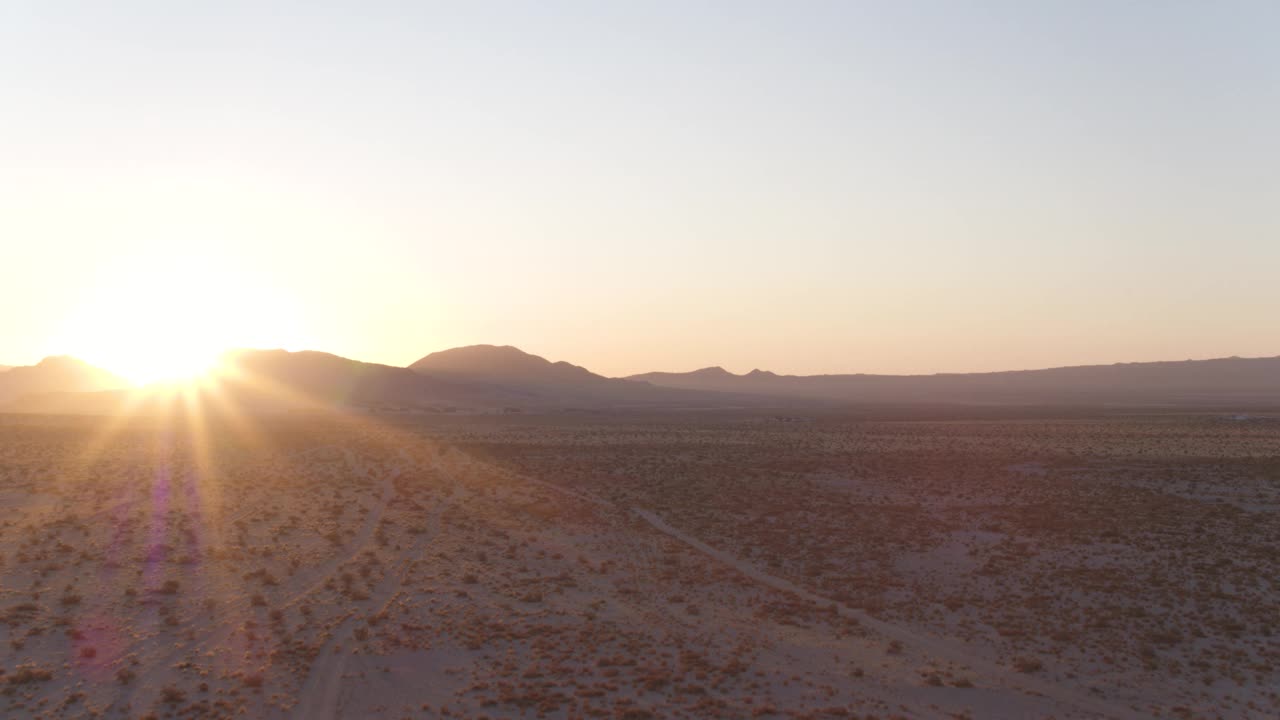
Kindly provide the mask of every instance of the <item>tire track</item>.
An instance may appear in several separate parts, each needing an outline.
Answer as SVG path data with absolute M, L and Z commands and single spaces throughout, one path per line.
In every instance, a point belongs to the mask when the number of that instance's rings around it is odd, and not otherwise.
M 1013 674 L 1009 669 L 976 656 L 958 644 L 940 637 L 926 635 L 886 621 L 875 618 L 862 611 L 813 593 L 783 578 L 768 574 L 751 564 L 712 546 L 687 533 L 672 526 L 655 513 L 634 506 L 631 511 L 655 529 L 734 569 L 752 580 L 776 590 L 794 595 L 817 605 L 834 606 L 840 615 L 851 618 L 885 636 L 924 650 L 929 653 L 980 672 L 989 678 L 1002 681 L 1004 687 L 1048 698 L 1090 713 L 1090 717 L 1103 717 L 1127 720 L 1145 717 L 1131 710 L 1091 697 L 1054 683 L 1029 676 Z
M 834 606 L 840 615 L 853 619 L 887 637 L 922 650 L 935 656 L 979 672 L 1001 687 L 1051 699 L 1086 713 L 1090 717 L 1132 720 L 1147 717 L 1128 708 L 1087 695 L 1053 682 L 1022 674 L 1016 674 L 1007 668 L 977 656 L 962 645 L 944 638 L 925 634 L 873 617 L 860 610 L 809 591 L 788 580 L 772 575 L 729 553 L 718 549 L 671 525 L 654 512 L 631 506 L 630 512 L 656 530 L 735 570 L 754 581 L 778 591 L 788 593 L 819 606 Z M 622 510 L 616 503 L 592 493 L 563 487 L 545 480 L 507 473 L 525 481 L 604 508 Z M 464 453 L 452 447 L 454 453 L 472 462 Z
M 352 653 L 339 649 L 339 643 L 345 644 L 350 641 L 361 616 L 353 610 L 340 623 L 322 647 L 297 695 L 297 702 L 288 716 L 297 720 L 332 720 L 340 717 L 343 672 Z M 431 541 L 439 534 L 441 526 L 440 518 L 447 505 L 441 502 L 433 511 L 428 521 L 433 531 L 421 537 L 399 554 L 397 566 L 404 568 L 403 573 L 389 573 L 373 591 L 371 607 L 385 607 L 401 592 L 408 569 L 408 561 L 420 555 Z

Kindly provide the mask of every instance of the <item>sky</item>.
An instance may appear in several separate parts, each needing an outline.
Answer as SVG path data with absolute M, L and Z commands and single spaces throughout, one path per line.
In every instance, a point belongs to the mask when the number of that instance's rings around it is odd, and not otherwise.
M 1280 354 L 1280 5 L 1272 2 L 494 2 L 171 2 L 8 0 L 0 10 L 0 363 L 24 364 L 67 353 L 142 378 L 226 346 L 314 348 L 368 361 L 405 365 L 431 351 L 475 343 L 509 344 L 610 375 L 711 366 L 799 373 L 976 371 L 1129 361 Z

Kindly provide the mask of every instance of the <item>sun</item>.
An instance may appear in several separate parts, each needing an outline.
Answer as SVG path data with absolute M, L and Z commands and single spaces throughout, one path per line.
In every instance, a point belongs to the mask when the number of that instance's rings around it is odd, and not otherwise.
M 253 282 L 243 271 L 193 257 L 154 259 L 123 264 L 103 276 L 103 282 L 83 297 L 66 333 L 65 347 L 74 348 L 71 353 L 137 384 L 188 380 L 201 376 L 215 366 L 220 356 L 231 348 L 296 346 L 297 319 L 290 302 L 264 282 Z

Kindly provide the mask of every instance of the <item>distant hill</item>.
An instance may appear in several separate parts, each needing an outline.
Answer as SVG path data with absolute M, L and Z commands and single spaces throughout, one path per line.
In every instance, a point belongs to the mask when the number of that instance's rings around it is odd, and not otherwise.
M 219 369 L 202 384 L 170 393 L 162 385 L 132 391 L 122 379 L 71 357 L 48 358 L 37 365 L 0 371 L 0 410 L 18 412 L 111 414 L 121 409 L 162 410 L 178 402 L 201 398 L 246 411 L 352 408 L 381 412 L 530 411 L 582 410 L 798 407 L 803 406 L 953 404 L 975 406 L 1155 406 L 1184 407 L 1280 405 L 1280 357 L 1120 364 L 987 373 L 919 375 L 781 375 L 759 369 L 739 376 L 716 366 L 685 373 L 649 373 L 624 379 L 608 378 L 567 362 L 553 362 L 509 346 L 478 345 L 432 353 L 406 368 L 364 362 L 315 351 L 243 350 L 226 354 Z
M 701 407 L 743 402 L 734 395 L 653 387 L 644 383 L 606 378 L 567 363 L 552 363 L 512 348 L 463 348 L 427 356 L 429 371 L 362 362 L 318 351 L 244 350 L 227 353 L 213 373 L 201 383 L 176 393 L 164 385 L 119 392 L 68 392 L 53 388 L 8 404 L 3 409 L 14 412 L 112 414 L 126 408 L 139 413 L 162 410 L 201 397 L 215 407 L 261 412 L 350 408 L 378 411 L 430 412 L 583 409 L 634 407 Z
M 0 404 L 8 403 L 27 395 L 63 392 L 90 392 L 130 387 L 129 383 L 116 375 L 69 356 L 55 356 L 46 358 L 34 366 L 9 367 L 0 373 Z
M 520 400 L 510 393 L 463 379 L 430 377 L 404 368 L 358 361 L 326 353 L 312 351 L 292 352 L 281 350 L 247 350 L 228 353 L 223 359 L 216 377 L 228 390 L 237 392 L 243 402 L 269 405 L 362 406 L 447 407 L 492 408 Z
M 473 345 L 429 354 L 409 366 L 412 371 L 429 377 L 479 383 L 514 394 L 523 400 L 512 405 L 536 408 L 575 407 L 589 408 L 721 406 L 739 404 L 759 404 L 761 399 L 714 393 L 658 387 L 625 379 L 608 378 L 567 362 L 553 362 L 511 346 Z
M 519 399 L 483 386 L 423 376 L 404 368 L 361 362 L 322 352 L 289 352 L 282 350 L 241 350 L 225 354 L 217 370 L 195 387 L 194 394 L 220 406 L 245 411 L 281 411 L 335 408 L 412 409 L 445 411 L 458 408 L 477 409 L 500 407 Z M 139 412 L 163 409 L 184 394 L 162 384 L 130 391 L 112 392 L 50 392 L 30 395 L 9 405 L 6 410 L 26 412 L 109 414 L 126 407 Z
M 237 351 L 224 357 L 217 378 L 225 394 L 232 394 L 242 406 L 265 408 L 354 406 L 387 409 L 530 410 L 721 406 L 746 402 L 759 404 L 761 398 L 740 398 L 731 394 L 662 388 L 626 380 L 607 378 L 566 362 L 552 362 L 509 346 L 502 347 L 481 345 L 448 350 L 428 355 L 407 368 L 361 362 L 326 353 L 310 351 L 256 350 Z
M 553 362 L 511 346 L 475 345 L 446 350 L 430 354 L 411 364 L 409 368 L 419 373 L 440 376 L 464 377 L 502 383 L 549 385 L 578 385 L 603 384 L 615 382 L 581 367 L 563 361 Z
M 715 367 L 684 373 L 647 373 L 627 378 L 664 387 L 766 395 L 783 398 L 816 399 L 879 403 L 926 402 L 989 404 L 1126 404 L 1149 405 L 1268 404 L 1280 403 L 1280 358 L 1235 358 L 1135 363 L 982 373 L 919 375 L 874 375 L 866 374 L 795 376 L 756 370 L 740 376 Z

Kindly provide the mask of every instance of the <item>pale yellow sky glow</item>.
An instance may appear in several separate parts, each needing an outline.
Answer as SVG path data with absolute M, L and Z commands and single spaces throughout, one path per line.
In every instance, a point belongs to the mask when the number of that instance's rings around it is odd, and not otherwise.
M 1280 143 L 1280 91 L 1274 5 L 1164 8 L 1013 4 L 998 10 L 923 3 L 710 6 L 660 3 L 547 9 L 514 2 L 498 11 L 389 2 L 326 12 L 267 12 L 250 2 L 200 9 L 170 4 L 24 3 L 0 10 L 0 67 L 15 68 L 0 119 L 1 364 L 26 364 L 67 352 L 139 381 L 192 372 L 228 346 L 307 348 L 401 366 L 435 350 L 475 343 L 508 344 L 609 375 L 721 365 L 733 371 L 921 373 L 1280 353 Z
M 223 264 L 199 253 L 168 256 L 136 257 L 107 263 L 66 314 L 52 345 L 63 351 L 110 370 L 135 383 L 188 379 L 201 374 L 213 366 L 221 352 L 234 347 L 282 347 L 301 350 L 309 345 L 299 333 L 301 318 L 294 299 L 272 292 L 270 282 L 233 265 Z

